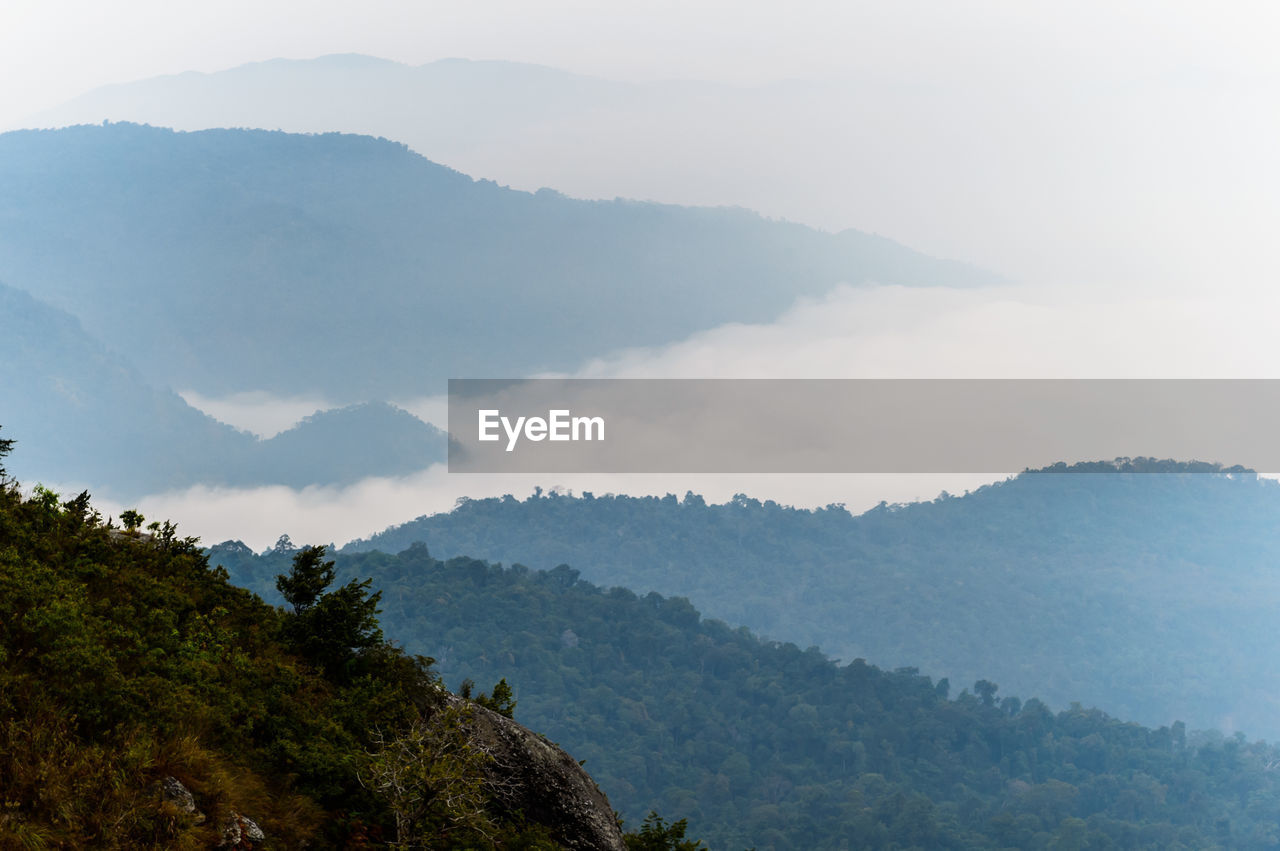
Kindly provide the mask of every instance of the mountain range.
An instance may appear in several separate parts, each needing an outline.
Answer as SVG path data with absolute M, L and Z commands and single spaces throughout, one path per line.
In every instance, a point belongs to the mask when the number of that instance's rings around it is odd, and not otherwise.
M 852 231 L 832 234 L 734 209 L 685 208 L 627 201 L 579 202 L 547 189 L 531 195 L 465 176 L 385 139 L 334 134 L 314 136 L 251 130 L 217 130 L 183 133 L 145 126 L 115 124 L 0 134 L 0 279 L 76 316 L 87 330 L 125 357 L 154 385 L 212 396 L 259 389 L 283 395 L 320 394 L 339 403 L 439 395 L 449 376 L 521 376 L 544 370 L 571 370 L 590 358 L 626 347 L 662 344 L 723 323 L 769 321 L 802 296 L 824 294 L 837 284 L 972 285 L 999 279 L 958 263 L 930 259 L 886 239 Z
M 211 73 L 190 72 L 101 87 L 26 120 L 25 127 L 51 127 L 127 120 L 183 130 L 248 127 L 307 133 L 338 131 L 394 139 L 438 163 L 532 192 L 546 185 L 580 198 L 631 198 L 697 206 L 731 204 L 835 230 L 877 222 L 904 235 L 934 213 L 921 208 L 922 193 L 943 182 L 956 189 L 956 203 L 982 204 L 945 167 L 927 141 L 951 128 L 930 115 L 931 94 L 911 86 L 887 87 L 867 81 L 786 80 L 756 85 L 737 85 L 682 79 L 621 82 L 521 62 L 445 59 L 415 66 L 356 53 L 301 59 L 271 59 Z
M 399 552 L 420 541 L 441 559 L 462 555 L 545 570 L 567 563 L 594 584 L 685 596 L 708 615 L 802 647 L 813 645 L 845 661 L 860 658 L 888 667 L 908 666 L 962 684 L 986 677 L 1017 694 L 1033 694 L 1059 708 L 1073 701 L 1105 707 L 1119 718 L 1157 725 L 1182 720 L 1193 726 L 1279 737 L 1280 671 L 1273 663 L 1274 613 L 1280 605 L 1280 482 L 1211 465 L 1126 459 L 1029 473 L 966 494 L 906 505 L 883 505 L 855 517 L 840 506 L 805 511 L 741 496 L 724 505 L 710 505 L 696 495 L 658 497 L 544 493 L 521 501 L 511 497 L 466 501 L 450 512 L 424 517 L 347 546 L 346 551 Z
M 543 731 L 584 761 L 630 825 L 649 808 L 689 821 L 690 831 L 716 849 L 1093 848 L 1171 849 L 1273 847 L 1278 802 L 1275 746 L 1214 732 L 1195 732 L 1179 721 L 1151 729 L 1074 702 L 1055 711 L 1032 693 L 1011 691 L 1003 681 L 930 679 L 913 666 L 887 671 L 859 659 L 839 665 L 816 648 L 762 639 L 748 630 L 703 617 L 688 599 L 593 585 L 566 564 L 544 572 L 461 557 L 439 560 L 420 542 L 395 555 L 374 551 L 339 556 L 338 581 L 367 580 L 381 593 L 382 624 L 408 651 L 429 655 L 445 680 L 466 694 L 468 683 L 502 682 L 511 689 L 516 717 Z M 226 566 L 233 581 L 277 598 L 274 582 L 300 550 L 285 541 L 259 556 L 232 542 L 210 548 L 210 562 Z M 669 560 L 690 573 L 698 569 L 697 557 L 668 541 Z M 1037 648 L 1030 644 L 1021 650 L 1032 661 Z M 581 531 L 559 528 L 561 538 Z
M 197 484 L 221 486 L 348 484 L 370 475 L 398 475 L 445 460 L 445 433 L 386 403 L 365 403 L 317 413 L 267 441 L 219 422 L 187 404 L 177 393 L 152 387 L 128 361 L 88 333 L 75 317 L 41 302 L 25 292 L 0 284 L 0 311 L 6 330 L 0 337 L 0 410 L 8 435 L 22 444 L 12 470 L 26 480 L 92 487 L 96 492 L 121 500 Z
M 24 444 L 21 473 L 33 478 L 88 484 L 102 494 L 123 499 L 189 485 L 346 484 L 371 475 L 406 475 L 443 458 L 442 434 L 385 403 L 442 394 L 448 376 L 513 375 L 575 368 L 587 359 L 626 347 L 667 342 L 725 322 L 769 321 L 801 296 L 821 294 L 840 282 L 967 285 L 992 282 L 997 276 L 956 263 L 928 258 L 885 239 L 852 231 L 830 234 L 736 209 L 697 209 L 627 201 L 580 202 L 551 191 L 519 192 L 439 166 L 395 142 L 363 136 L 224 130 L 186 133 L 126 123 L 0 134 L 0 289 L 5 327 L 0 414 Z M 322 397 L 336 407 L 264 443 L 208 418 L 185 403 L 174 391 L 194 391 L 209 399 L 244 391 Z

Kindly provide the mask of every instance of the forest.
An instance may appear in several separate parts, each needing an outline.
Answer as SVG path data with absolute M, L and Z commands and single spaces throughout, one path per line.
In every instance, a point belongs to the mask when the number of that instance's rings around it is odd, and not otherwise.
M 66 499 L 38 485 L 25 492 L 0 470 L 0 848 L 332 848 L 397 847 L 534 849 L 624 847 L 613 810 L 576 762 L 503 717 L 511 712 L 504 688 L 460 698 L 447 692 L 427 658 L 408 654 L 385 639 L 377 615 L 380 595 L 359 579 L 338 584 L 322 547 L 299 549 L 273 582 L 284 606 L 274 607 L 227 581 L 226 571 L 211 565 L 201 547 L 169 521 L 148 523 L 135 510 L 121 513 L 122 527 L 94 510 L 86 493 Z M 681 823 L 650 816 L 625 840 L 636 848 L 694 848 Z M 528 767 L 517 760 L 522 747 L 568 764 Z M 13 443 L 0 439 L 0 463 Z M 564 815 L 571 793 L 576 815 Z
M 366 577 L 382 592 L 383 624 L 411 652 L 431 655 L 440 674 L 455 687 L 504 681 L 511 686 L 517 715 L 581 757 L 629 822 L 649 808 L 688 820 L 690 831 L 716 849 L 976 848 L 1276 848 L 1280 808 L 1276 748 L 1238 736 L 1191 732 L 1180 722 L 1151 729 L 1076 703 L 1056 710 L 1034 696 L 1009 694 L 989 678 L 966 684 L 931 679 L 912 667 L 886 671 L 859 659 L 840 665 L 815 648 L 762 640 L 747 630 L 702 617 L 687 599 L 594 586 L 565 564 L 545 572 L 460 557 L 441 562 L 420 542 L 395 555 L 371 551 L 338 558 L 338 577 Z M 261 556 L 233 543 L 212 548 L 211 560 L 226 565 L 234 581 L 257 588 L 297 551 L 288 540 Z
M 1058 707 L 984 677 L 968 683 L 932 678 L 913 666 L 885 670 L 860 658 L 845 662 L 703 616 L 686 598 L 593 585 L 567 564 L 546 571 L 461 557 L 440 561 L 420 542 L 398 553 L 352 552 L 331 559 L 323 546 L 296 546 L 285 537 L 263 555 L 233 541 L 205 549 L 167 520 L 150 522 L 133 510 L 104 520 L 85 493 L 67 498 L 37 484 L 24 491 L 0 469 L 0 783 L 6 791 L 0 841 L 23 847 L 209 847 L 235 832 L 237 847 L 359 847 L 395 843 L 437 848 L 569 848 L 565 824 L 511 794 L 518 787 L 544 796 L 564 779 L 515 774 L 474 731 L 512 717 L 569 752 L 612 797 L 599 811 L 616 834 L 613 807 L 632 830 L 618 848 L 687 851 L 694 849 L 987 848 L 1263 849 L 1280 845 L 1280 750 L 1244 735 L 1190 730 L 1182 721 L 1145 727 L 1077 702 Z M 13 445 L 0 439 L 0 462 Z
M 1058 709 L 1074 701 L 1107 708 L 1115 716 L 1159 727 L 1180 719 L 1193 728 L 1216 728 L 1274 739 L 1280 736 L 1272 695 L 1280 693 L 1280 673 L 1270 661 L 1280 603 L 1280 483 L 1212 464 L 1125 459 L 1029 472 L 969 493 L 905 505 L 882 504 L 856 516 L 840 505 L 804 510 L 742 496 L 717 506 L 697 495 L 654 497 L 539 491 L 531 496 L 462 501 L 453 511 L 416 520 L 347 546 L 345 552 L 373 549 L 394 553 L 422 540 L 436 557 L 466 556 L 543 570 L 567 563 L 593 584 L 686 597 L 708 616 L 848 661 L 861 657 L 888 668 L 910 666 L 960 684 L 988 678 L 1019 694 L 1035 694 Z

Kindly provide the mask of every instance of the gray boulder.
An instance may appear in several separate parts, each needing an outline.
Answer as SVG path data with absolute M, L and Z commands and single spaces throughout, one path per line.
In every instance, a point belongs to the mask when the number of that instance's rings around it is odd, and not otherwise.
M 494 785 L 503 804 L 524 814 L 529 821 L 547 826 L 556 841 L 567 848 L 584 851 L 625 851 L 625 844 L 613 810 L 604 794 L 578 762 L 552 742 L 504 716 L 474 704 L 467 704 L 471 707 L 470 732 L 495 758 L 491 770 L 502 775 Z M 452 706 L 466 703 L 451 694 L 447 699 Z

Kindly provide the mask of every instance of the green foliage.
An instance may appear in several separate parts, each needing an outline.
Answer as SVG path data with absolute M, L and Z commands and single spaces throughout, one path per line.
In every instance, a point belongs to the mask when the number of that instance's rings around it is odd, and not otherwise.
M 623 834 L 628 851 L 705 851 L 706 846 L 699 841 L 686 839 L 687 820 L 683 819 L 668 824 L 656 812 L 650 811 L 639 830 L 633 833 Z
M 544 572 L 459 558 L 439 562 L 422 545 L 393 556 L 373 552 L 337 557 L 337 577 L 370 576 L 383 592 L 383 625 L 413 650 L 431 654 L 446 679 L 516 682 L 522 719 L 586 762 L 623 817 L 637 825 L 651 809 L 684 820 L 710 847 L 775 849 L 1071 847 L 1084 823 L 1086 847 L 1267 849 L 1280 814 L 1280 750 L 1266 744 L 1208 734 L 1188 734 L 1183 726 L 1144 728 L 1080 706 L 1056 713 L 1038 699 L 1019 700 L 985 679 L 948 700 L 949 689 L 909 668 L 887 672 L 859 661 L 837 665 L 816 649 L 769 641 L 702 617 L 687 600 L 592 586 L 567 567 Z M 283 554 L 245 560 L 236 568 L 246 576 L 263 575 Z
M 353 581 L 335 590 L 299 577 L 324 573 L 323 547 L 305 549 L 290 594 L 305 606 L 287 613 L 230 584 L 222 568 L 211 568 L 196 539 L 180 537 L 173 523 L 156 523 L 151 537 L 125 536 L 103 524 L 84 493 L 61 504 L 57 494 L 39 486 L 25 499 L 15 483 L 0 483 L 0 848 L 210 848 L 220 842 L 219 825 L 233 811 L 251 816 L 268 834 L 268 847 L 370 847 L 394 836 L 405 800 L 362 781 L 372 758 L 390 742 L 407 742 L 432 758 L 409 766 L 430 789 L 442 790 L 413 824 L 438 827 L 429 847 L 488 848 L 476 838 L 509 848 L 553 848 L 544 829 L 491 799 L 492 787 L 473 783 L 483 756 L 455 747 L 462 727 L 426 657 L 412 656 L 382 641 L 369 584 Z M 157 784 L 166 777 L 175 777 L 191 791 L 204 820 L 162 801 Z
M 34 485 L 31 501 L 34 505 L 39 507 L 42 511 L 51 516 L 55 516 L 61 511 L 60 498 L 58 494 L 41 484 Z
M 6 476 L 6 471 L 3 465 L 3 459 L 11 453 L 16 442 L 14 439 L 0 438 L 0 484 L 2 484 Z
M 370 580 L 352 580 L 334 591 L 328 590 L 334 579 L 334 562 L 323 560 L 326 550 L 324 546 L 308 546 L 295 553 L 290 573 L 277 576 L 277 589 L 293 609 L 283 625 L 282 636 L 291 649 L 320 666 L 332 677 L 350 676 L 362 652 L 381 645 L 383 639 L 377 616 L 381 592 L 369 594 Z
M 491 694 L 482 693 L 474 699 L 476 703 L 508 718 L 513 718 L 517 702 L 514 698 L 514 693 L 504 677 L 494 687 Z
M 322 561 L 327 549 L 322 546 L 310 546 L 299 550 L 294 556 L 290 573 L 277 576 L 276 587 L 287 604 L 292 606 L 294 615 L 299 615 L 311 608 L 333 581 L 334 577 L 334 561 Z M 282 538 L 277 547 L 287 539 Z
M 141 513 L 134 509 L 128 509 L 120 513 L 120 519 L 126 530 L 131 533 L 135 533 L 145 520 L 145 518 Z

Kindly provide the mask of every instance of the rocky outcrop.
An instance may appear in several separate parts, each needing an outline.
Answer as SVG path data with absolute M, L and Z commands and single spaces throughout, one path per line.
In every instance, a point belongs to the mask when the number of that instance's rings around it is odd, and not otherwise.
M 239 813 L 232 811 L 223 822 L 221 832 L 222 840 L 218 847 L 226 849 L 252 849 L 256 843 L 265 841 L 265 834 L 255 821 Z
M 233 810 L 222 821 L 219 826 L 221 840 L 217 847 L 223 849 L 251 849 L 266 839 L 265 833 L 254 820 Z M 193 793 L 174 776 L 166 776 L 157 783 L 155 788 L 162 800 L 174 807 L 183 814 L 191 817 L 196 825 L 206 822 L 206 816 L 198 810 Z
M 166 776 L 155 786 L 162 800 L 176 808 L 180 813 L 192 817 L 195 824 L 202 824 L 206 818 L 198 809 L 193 795 L 189 789 L 176 778 L 172 776 Z
M 567 848 L 583 851 L 625 851 L 625 845 L 613 811 L 605 795 L 576 760 L 553 743 L 506 717 L 452 695 L 447 700 L 453 706 L 467 705 L 471 709 L 470 732 L 495 759 L 490 770 L 502 774 L 493 785 L 503 805 L 522 813 L 527 820 L 548 826 L 555 840 Z

